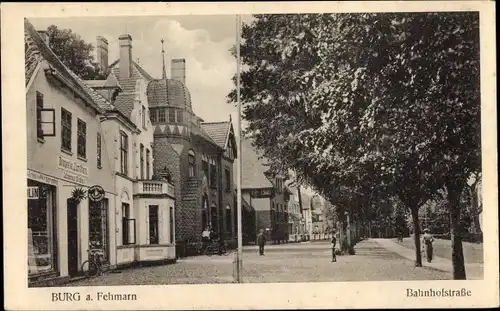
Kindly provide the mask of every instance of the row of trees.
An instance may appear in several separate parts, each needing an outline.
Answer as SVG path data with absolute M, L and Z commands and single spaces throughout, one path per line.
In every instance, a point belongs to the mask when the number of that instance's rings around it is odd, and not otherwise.
M 244 107 L 244 119 L 249 122 L 245 134 L 252 137 L 254 144 L 272 164 L 272 169 L 279 171 L 293 170 L 300 182 L 312 186 L 333 204 L 338 215 L 348 214 L 364 228 L 367 222 L 380 216 L 379 206 L 381 202 L 397 199 L 412 216 L 416 249 L 416 265 L 421 266 L 418 211 L 422 205 L 439 194 L 445 195 L 449 215 L 454 279 L 466 279 L 462 246 L 459 199 L 471 175 L 480 172 L 480 149 L 479 14 L 466 12 L 443 13 L 324 14 L 256 15 L 252 24 L 242 26 L 241 60 L 245 69 L 241 75 L 241 100 Z M 234 89 L 228 96 L 231 102 L 237 101 Z

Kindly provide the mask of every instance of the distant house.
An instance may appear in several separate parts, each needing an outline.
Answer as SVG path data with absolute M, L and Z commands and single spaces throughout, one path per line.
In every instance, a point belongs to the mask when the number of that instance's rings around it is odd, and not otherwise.
M 284 185 L 285 181 L 284 176 L 270 174 L 267 167 L 251 145 L 251 141 L 247 138 L 242 140 L 242 193 L 243 199 L 251 205 L 255 210 L 255 224 L 256 232 L 264 230 L 267 238 L 275 243 L 282 243 L 288 241 L 289 237 L 289 223 L 288 203 L 291 193 L 289 189 Z

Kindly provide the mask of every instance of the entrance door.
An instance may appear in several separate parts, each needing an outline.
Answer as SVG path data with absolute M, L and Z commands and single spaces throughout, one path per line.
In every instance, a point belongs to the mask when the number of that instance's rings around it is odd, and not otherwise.
M 67 217 L 68 249 L 68 272 L 70 277 L 75 276 L 78 272 L 78 223 L 77 206 L 73 199 L 67 199 Z

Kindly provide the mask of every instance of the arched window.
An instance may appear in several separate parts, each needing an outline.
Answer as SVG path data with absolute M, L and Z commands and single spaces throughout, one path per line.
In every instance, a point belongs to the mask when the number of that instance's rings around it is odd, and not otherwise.
M 195 175 L 195 154 L 193 150 L 189 150 L 188 154 L 189 170 L 189 177 L 194 177 Z

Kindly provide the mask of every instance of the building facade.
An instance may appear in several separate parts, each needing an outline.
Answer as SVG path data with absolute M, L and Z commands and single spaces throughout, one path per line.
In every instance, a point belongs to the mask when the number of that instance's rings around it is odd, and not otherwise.
M 102 126 L 104 130 L 104 141 L 110 156 L 110 161 L 115 177 L 115 190 L 117 194 L 115 212 L 117 220 L 115 233 L 116 247 L 116 265 L 120 266 L 145 261 L 175 260 L 175 204 L 174 189 L 169 176 L 160 172 L 154 172 L 153 137 L 154 129 L 150 120 L 147 93 L 148 74 L 141 74 L 143 70 L 132 62 L 132 38 L 128 35 L 123 35 L 118 38 L 120 49 L 120 59 L 112 64 L 112 70 L 105 81 L 85 81 L 92 88 L 95 96 L 105 100 L 106 113 L 102 120 Z M 107 41 L 102 37 L 97 37 L 97 57 L 100 66 L 104 71 L 108 71 Z
M 104 251 L 104 263 L 109 265 L 113 260 L 114 239 L 109 238 L 114 229 L 114 218 L 115 192 L 113 175 L 106 151 L 100 148 L 98 137 L 103 132 L 99 118 L 104 112 L 86 91 L 84 86 L 62 63 L 48 47 L 46 34 L 37 32 L 28 20 L 25 20 L 25 55 L 27 130 L 27 185 L 28 197 L 27 201 L 28 219 L 28 283 L 32 285 L 64 279 L 79 273 L 81 265 L 88 258 L 87 251 L 95 245 Z M 89 199 L 88 191 L 91 187 L 103 189 L 99 202 Z
M 255 211 L 255 233 L 263 229 L 267 239 L 273 243 L 283 243 L 288 241 L 289 237 L 289 220 L 288 203 L 290 199 L 290 191 L 285 185 L 285 180 L 284 176 L 269 174 L 268 169 L 253 148 L 249 139 L 242 139 L 242 152 L 245 156 L 242 159 L 242 194 L 243 200 L 249 204 Z
M 300 208 L 300 204 L 298 194 L 298 190 L 296 186 L 292 183 L 288 183 L 287 186 L 291 193 L 289 203 L 288 201 L 288 206 L 289 220 L 288 224 L 289 240 L 296 242 L 301 241 L 304 230 L 304 220 Z

